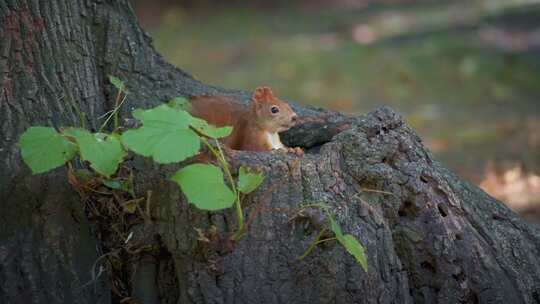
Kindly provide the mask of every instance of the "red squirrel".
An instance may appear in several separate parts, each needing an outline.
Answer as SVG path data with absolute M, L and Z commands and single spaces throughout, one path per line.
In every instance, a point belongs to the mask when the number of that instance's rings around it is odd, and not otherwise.
M 239 103 L 226 96 L 200 96 L 192 98 L 190 101 L 191 106 L 190 113 L 194 116 L 204 119 L 209 123 L 218 127 L 233 126 L 232 134 L 222 140 L 223 144 L 228 147 L 235 150 L 262 151 L 269 151 L 275 149 L 287 149 L 280 140 L 278 133 L 289 129 L 294 125 L 297 119 L 297 115 L 287 103 L 275 97 L 269 87 L 257 87 L 251 98 L 251 103 L 247 106 Z M 297 153 L 299 148 L 290 149 Z

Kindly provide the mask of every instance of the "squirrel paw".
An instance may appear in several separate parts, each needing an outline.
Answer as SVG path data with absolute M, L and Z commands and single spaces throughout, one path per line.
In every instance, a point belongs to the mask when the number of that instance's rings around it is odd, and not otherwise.
M 304 154 L 304 152 L 302 148 L 298 147 L 291 148 L 293 147 L 288 147 L 287 150 L 288 153 L 293 153 L 297 155 L 298 156 L 303 156 Z

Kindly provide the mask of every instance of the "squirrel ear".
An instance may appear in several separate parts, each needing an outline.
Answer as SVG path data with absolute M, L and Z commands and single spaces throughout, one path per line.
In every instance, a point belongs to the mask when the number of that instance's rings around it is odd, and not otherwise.
M 252 96 L 252 100 L 257 102 L 266 101 L 270 101 L 275 98 L 274 97 L 272 92 L 270 88 L 268 87 L 257 87 L 254 92 Z

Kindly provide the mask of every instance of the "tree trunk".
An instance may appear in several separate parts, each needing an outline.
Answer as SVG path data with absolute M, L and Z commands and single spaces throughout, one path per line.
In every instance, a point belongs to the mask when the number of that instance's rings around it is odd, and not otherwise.
M 135 174 L 135 193 L 150 205 L 145 219 L 125 215 L 93 217 L 87 206 L 97 207 L 100 197 L 79 195 L 69 184 L 65 167 L 33 177 L 21 160 L 17 142 L 24 129 L 36 125 L 63 127 L 84 124 L 96 130 L 102 122 L 97 118 L 113 108 L 115 93 L 106 76 L 115 75 L 126 81 L 130 94 L 121 116 L 128 117 L 131 109 L 152 107 L 173 97 L 224 93 L 246 103 L 250 94 L 208 86 L 163 61 L 152 47 L 150 38 L 141 30 L 127 0 L 9 0 L 0 2 L 0 133 L 0 196 L 0 303 L 113 303 L 123 301 L 149 303 L 540 303 L 540 229 L 524 222 L 502 204 L 451 173 L 433 159 L 418 137 L 403 121 L 399 115 L 386 108 L 353 118 L 320 109 L 294 107 L 301 117 L 301 125 L 284 134 L 287 144 L 307 148 L 304 158 L 280 153 L 230 152 L 228 156 L 234 168 L 242 164 L 263 169 L 268 177 L 262 187 L 245 201 L 244 211 L 250 227 L 246 236 L 237 243 L 226 242 L 228 233 L 235 228 L 234 211 L 204 212 L 188 205 L 176 185 L 166 179 L 178 165 L 156 166 L 138 156 L 128 160 L 125 167 Z M 315 238 L 324 215 L 319 211 L 299 212 L 301 203 L 323 202 L 330 205 L 344 231 L 357 237 L 366 248 L 369 266 L 367 274 L 335 241 L 323 244 L 303 260 L 297 259 Z M 130 240 L 118 239 L 115 220 L 125 221 L 120 234 Z M 195 228 L 201 229 L 211 242 L 202 241 Z

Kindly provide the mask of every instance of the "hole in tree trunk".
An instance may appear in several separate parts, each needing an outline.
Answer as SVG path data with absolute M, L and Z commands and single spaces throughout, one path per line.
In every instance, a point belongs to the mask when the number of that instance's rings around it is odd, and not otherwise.
M 448 215 L 448 211 L 446 206 L 442 204 L 438 204 L 437 206 L 440 213 L 443 217 L 446 217 Z

